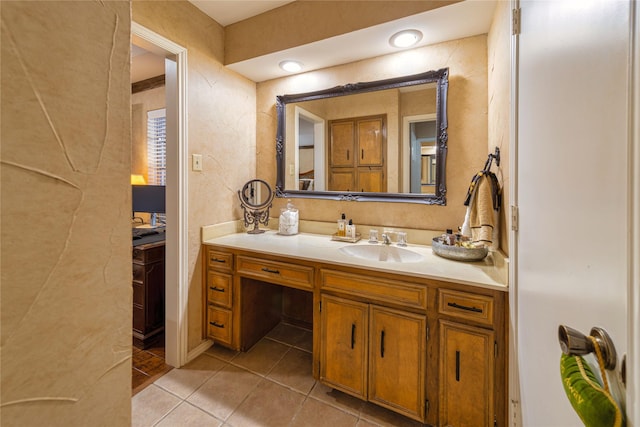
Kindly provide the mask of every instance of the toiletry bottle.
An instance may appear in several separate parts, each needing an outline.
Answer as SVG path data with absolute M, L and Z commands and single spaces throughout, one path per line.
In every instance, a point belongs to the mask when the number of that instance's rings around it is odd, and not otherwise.
M 344 213 L 342 213 L 341 217 L 342 218 L 338 220 L 338 225 L 337 236 L 341 237 L 345 237 L 346 233 L 346 227 L 347 223 L 346 221 L 346 217 Z
M 446 232 L 445 239 L 445 243 L 448 245 L 455 245 L 455 237 L 453 234 L 453 233 L 452 229 L 447 229 Z
M 349 219 L 348 224 L 346 227 L 346 237 L 348 237 L 354 239 L 355 239 L 356 235 L 356 227 L 353 223 L 352 219 Z

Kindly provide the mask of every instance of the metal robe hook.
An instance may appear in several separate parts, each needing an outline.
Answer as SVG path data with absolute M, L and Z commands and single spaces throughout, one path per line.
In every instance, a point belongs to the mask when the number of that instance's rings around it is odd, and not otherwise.
M 574 329 L 565 325 L 560 325 L 558 331 L 558 337 L 561 349 L 566 355 L 584 355 L 596 351 L 592 341 L 589 337 Z M 617 355 L 615 347 L 609 335 L 604 329 L 597 327 L 593 327 L 590 332 L 590 336 L 595 338 L 596 344 L 599 348 L 605 365 L 605 369 L 610 370 L 616 369 L 617 361 Z

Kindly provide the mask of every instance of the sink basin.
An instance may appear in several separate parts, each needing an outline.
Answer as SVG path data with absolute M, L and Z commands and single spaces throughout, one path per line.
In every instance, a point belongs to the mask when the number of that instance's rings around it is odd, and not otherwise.
M 375 245 L 368 246 L 360 245 L 358 246 L 345 246 L 340 248 L 339 251 L 349 256 L 374 261 L 388 262 L 405 263 L 418 262 L 424 259 L 422 255 L 411 250 L 393 246 L 379 245 Z

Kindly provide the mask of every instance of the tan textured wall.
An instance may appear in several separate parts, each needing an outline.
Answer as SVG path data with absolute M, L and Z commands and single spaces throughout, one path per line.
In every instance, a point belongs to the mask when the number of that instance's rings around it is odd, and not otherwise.
M 489 95 L 488 112 L 488 153 L 493 153 L 496 147 L 500 147 L 501 153 L 500 168 L 494 166 L 492 169 L 497 175 L 502 184 L 503 192 L 503 206 L 500 217 L 500 247 L 505 254 L 509 255 L 508 240 L 508 230 L 510 230 L 510 220 L 509 207 L 510 201 L 508 192 L 509 184 L 509 149 L 510 127 L 510 24 L 510 8 L 508 2 L 498 2 L 490 31 L 487 38 L 488 50 L 488 91 Z
M 2 195 L 1 274 L 1 393 L 3 426 L 124 426 L 130 424 L 131 372 L 131 252 L 130 219 L 130 93 L 129 70 L 130 11 L 129 2 L 2 2 L 1 7 L 2 88 L 1 167 Z
M 335 1 L 299 0 L 262 14 L 225 27 L 225 64 L 229 64 L 347 33 L 408 16 L 456 3 L 461 0 L 379 1 L 355 1 L 339 0 Z
M 322 89 L 353 82 L 377 80 L 422 72 L 429 70 L 450 67 L 448 107 L 449 121 L 449 145 L 447 161 L 447 206 L 431 206 L 403 203 L 345 202 L 322 200 L 296 199 L 295 203 L 300 210 L 301 218 L 309 220 L 334 221 L 342 211 L 357 224 L 381 224 L 389 226 L 436 229 L 456 228 L 463 223 L 465 209 L 463 202 L 471 178 L 485 163 L 487 152 L 487 59 L 486 35 L 472 37 L 361 61 L 295 76 L 263 82 L 257 85 L 257 166 L 258 176 L 274 186 L 276 178 L 275 149 L 276 122 L 275 117 L 275 95 L 296 93 Z M 274 203 L 275 212 L 285 204 L 286 200 L 276 199 Z
M 187 1 L 133 1 L 133 20 L 186 48 L 188 69 L 188 154 L 203 154 L 203 172 L 189 171 L 188 178 L 189 273 L 188 316 L 188 345 L 190 350 L 202 342 L 202 267 L 200 249 L 200 227 L 240 218 L 241 214 L 236 192 L 250 179 L 255 178 L 255 127 L 256 119 L 255 96 L 255 83 L 224 68 L 222 64 L 224 35 L 222 27 Z

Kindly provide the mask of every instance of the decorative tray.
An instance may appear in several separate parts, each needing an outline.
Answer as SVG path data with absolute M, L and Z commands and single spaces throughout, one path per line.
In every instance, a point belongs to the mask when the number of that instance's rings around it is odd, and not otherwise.
M 438 237 L 432 239 L 432 249 L 434 253 L 442 257 L 459 261 L 479 261 L 485 258 L 488 253 L 488 248 L 484 247 L 474 248 L 469 248 L 461 246 L 455 246 L 442 243 Z
M 345 242 L 351 243 L 355 243 L 358 242 L 361 238 L 361 234 L 356 232 L 356 236 L 354 238 L 345 236 L 338 236 L 337 233 L 334 233 L 331 238 L 331 240 Z

